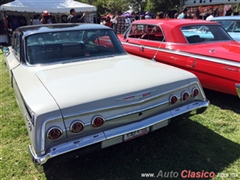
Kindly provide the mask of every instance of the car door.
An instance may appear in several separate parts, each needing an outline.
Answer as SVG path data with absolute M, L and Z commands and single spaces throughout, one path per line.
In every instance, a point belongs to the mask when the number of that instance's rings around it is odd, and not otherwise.
M 137 55 L 149 59 L 153 59 L 160 62 L 172 65 L 183 68 L 186 68 L 186 66 L 194 66 L 194 59 L 189 59 L 184 55 L 180 53 L 175 53 L 175 49 L 176 50 L 182 50 L 186 48 L 186 44 L 179 45 L 175 43 L 170 43 L 165 40 L 167 40 L 165 36 L 163 31 L 159 25 L 147 24 L 133 24 L 136 26 L 131 28 L 124 36 L 125 39 L 121 41 L 124 47 L 129 53 Z M 174 52 L 175 54 L 173 55 Z

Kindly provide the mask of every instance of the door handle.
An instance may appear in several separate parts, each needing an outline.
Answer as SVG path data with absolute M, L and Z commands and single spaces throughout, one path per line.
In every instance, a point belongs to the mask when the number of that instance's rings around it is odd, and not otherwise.
M 139 49 L 142 51 L 144 51 L 144 47 L 143 46 L 139 46 Z

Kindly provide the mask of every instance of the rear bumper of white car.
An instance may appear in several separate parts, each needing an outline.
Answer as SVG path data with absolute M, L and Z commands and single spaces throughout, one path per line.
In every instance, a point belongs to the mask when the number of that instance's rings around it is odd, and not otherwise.
M 30 144 L 29 146 L 29 150 L 32 157 L 33 162 L 37 165 L 41 165 L 47 162 L 48 159 L 76 150 L 96 144 L 100 144 L 101 149 L 120 143 L 133 139 L 139 135 L 143 135 L 166 126 L 170 123 L 171 119 L 175 118 L 190 112 L 195 112 L 191 114 L 195 114 L 202 113 L 207 108 L 209 104 L 208 100 L 204 101 L 200 101 L 194 102 L 167 112 L 156 115 L 138 122 L 137 122 L 119 127 L 95 134 L 71 141 L 55 146 L 50 149 L 48 153 L 40 157 L 35 154 Z

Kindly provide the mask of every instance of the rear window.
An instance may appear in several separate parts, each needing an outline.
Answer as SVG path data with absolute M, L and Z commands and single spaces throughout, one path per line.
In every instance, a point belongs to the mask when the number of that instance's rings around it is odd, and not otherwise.
M 90 60 L 98 58 L 110 57 L 126 53 L 122 47 L 115 34 L 112 30 L 105 30 L 86 30 L 72 31 L 54 32 L 50 32 L 39 34 L 35 34 L 27 37 L 26 42 L 26 54 L 28 63 L 33 64 L 41 64 L 61 62 L 82 61 Z
M 187 39 L 188 43 L 192 44 L 193 43 L 212 42 L 221 41 L 232 40 L 232 39 L 229 35 L 221 26 L 217 25 L 195 25 L 191 26 L 185 26 L 181 28 L 181 30 L 186 39 Z

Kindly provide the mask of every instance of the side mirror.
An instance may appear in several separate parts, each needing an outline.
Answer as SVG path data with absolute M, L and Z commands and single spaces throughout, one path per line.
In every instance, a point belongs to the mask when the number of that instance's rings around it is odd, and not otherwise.
M 2 49 L 3 53 L 7 54 L 8 52 L 9 54 L 9 48 L 7 47 L 3 47 Z

